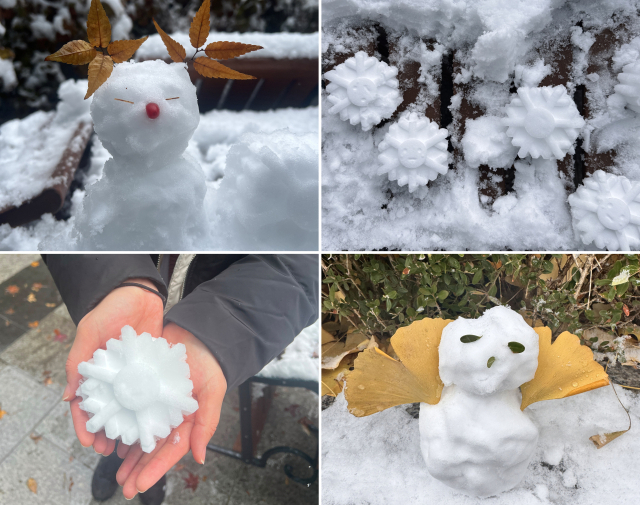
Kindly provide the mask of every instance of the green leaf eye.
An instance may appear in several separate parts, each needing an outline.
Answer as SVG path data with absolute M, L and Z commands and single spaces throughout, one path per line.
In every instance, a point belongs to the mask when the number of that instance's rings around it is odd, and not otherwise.
M 468 334 L 461 337 L 460 340 L 463 343 L 468 343 L 476 341 L 480 339 L 481 337 L 482 336 L 471 335 L 473 334 Z
M 487 363 L 487 367 L 490 368 L 491 368 L 492 365 L 495 361 L 495 357 L 490 357 Z
M 508 346 L 513 353 L 522 353 L 525 349 L 524 345 L 520 343 L 516 342 L 510 342 L 509 341 Z

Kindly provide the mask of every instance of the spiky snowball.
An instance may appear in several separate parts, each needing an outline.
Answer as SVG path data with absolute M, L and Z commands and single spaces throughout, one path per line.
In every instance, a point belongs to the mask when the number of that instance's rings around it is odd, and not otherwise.
M 186 359 L 186 347 L 180 343 L 170 346 L 164 338 L 153 338 L 146 332 L 138 336 L 131 326 L 123 326 L 120 338 L 107 341 L 106 350 L 99 349 L 94 352 L 93 359 L 79 364 L 78 371 L 85 379 L 75 393 L 83 399 L 79 406 L 89 414 L 90 418 L 85 425 L 88 432 L 96 433 L 103 428 L 108 439 L 120 438 L 124 444 L 130 445 L 139 441 L 143 452 L 152 452 L 156 445 L 156 440 L 166 438 L 172 430 L 183 422 L 183 415 L 193 414 L 198 408 L 198 403 L 191 395 L 193 384 L 189 379 L 190 371 Z

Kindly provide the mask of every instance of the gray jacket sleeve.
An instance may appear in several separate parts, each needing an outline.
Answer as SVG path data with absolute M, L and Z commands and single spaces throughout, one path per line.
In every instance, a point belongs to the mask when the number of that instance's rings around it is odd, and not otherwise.
M 315 255 L 250 255 L 234 263 L 214 278 L 199 285 L 179 303 L 169 310 L 165 317 L 165 322 L 172 322 L 194 334 L 211 350 L 222 368 L 230 390 L 257 373 L 287 346 L 301 330 L 315 321 L 319 314 L 319 256 Z
M 50 254 L 42 256 L 67 307 L 73 321 L 77 325 L 81 319 L 115 288 L 128 279 L 135 278 L 144 278 L 150 280 L 163 295 L 167 296 L 167 288 L 149 255 L 143 254 L 96 254 L 92 255 L 74 254 Z

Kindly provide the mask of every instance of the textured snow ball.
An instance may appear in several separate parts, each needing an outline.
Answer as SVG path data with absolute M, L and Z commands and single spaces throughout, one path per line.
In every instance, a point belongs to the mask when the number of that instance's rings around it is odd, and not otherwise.
M 476 168 L 482 165 L 487 165 L 492 168 L 510 167 L 516 158 L 518 149 L 511 144 L 511 140 L 506 134 L 506 128 L 502 123 L 501 117 L 483 116 L 476 119 L 467 119 L 465 129 L 465 133 L 462 139 L 462 145 L 465 161 L 472 167 Z
M 635 62 L 624 66 L 622 72 L 618 76 L 619 84 L 615 86 L 615 92 L 623 97 L 626 102 L 627 107 L 637 113 L 640 113 L 640 62 Z
M 106 350 L 99 349 L 94 352 L 93 359 L 79 364 L 78 371 L 85 379 L 75 393 L 83 399 L 79 406 L 89 414 L 90 418 L 86 424 L 86 430 L 93 434 L 103 429 L 107 437 L 113 439 L 120 437 L 123 443 L 130 445 L 139 440 L 142 450 L 147 453 L 153 451 L 157 440 L 167 437 L 173 428 L 181 424 L 185 414 L 191 414 L 198 409 L 198 403 L 191 395 L 193 384 L 189 379 L 190 371 L 186 359 L 186 347 L 182 344 L 170 346 L 164 338 L 153 338 L 147 333 L 137 334 L 131 326 L 124 326 L 121 331 L 120 339 L 110 339 L 106 344 Z
M 184 64 L 178 63 L 168 64 L 160 60 L 152 60 L 139 63 L 127 62 L 116 65 L 110 77 L 94 94 L 91 110 L 95 130 L 104 146 L 114 157 L 144 157 L 145 164 L 162 163 L 167 156 L 174 156 L 184 151 L 199 122 L 199 113 L 195 86 L 192 84 Z M 159 116 L 152 120 L 147 113 L 147 104 L 157 103 Z
M 574 143 L 585 123 L 573 101 L 569 96 L 564 86 L 547 87 L 538 88 L 520 87 L 517 91 L 518 97 L 513 98 L 505 108 L 508 117 L 502 119 L 504 125 L 508 126 L 507 135 L 512 138 L 512 144 L 519 147 L 518 156 L 524 158 L 529 155 L 533 158 L 556 159 L 563 159 L 567 153 L 574 154 Z
M 342 120 L 349 120 L 352 125 L 361 124 L 363 131 L 367 131 L 384 119 L 390 117 L 402 101 L 398 88 L 399 84 L 396 77 L 398 69 L 367 55 L 364 51 L 359 51 L 355 55 L 325 74 L 325 78 L 331 82 L 327 85 L 328 101 L 334 105 L 327 111 L 331 114 L 339 113 Z
M 230 232 L 243 242 L 238 246 L 253 249 L 258 246 L 262 248 L 309 250 L 317 248 L 318 220 L 318 150 L 316 134 L 297 134 L 281 130 L 269 134 L 244 134 L 239 143 L 232 146 L 228 153 L 226 170 L 216 197 L 216 206 Z
M 448 132 L 445 128 L 440 129 L 437 124 L 432 122 L 427 118 L 416 113 L 405 113 L 399 121 L 391 125 L 384 141 L 379 144 L 380 154 L 377 158 L 382 165 L 378 170 L 378 175 L 387 174 L 390 181 L 396 180 L 400 186 L 408 185 L 411 193 L 421 186 L 425 186 L 430 180 L 434 180 L 440 175 L 444 175 L 448 170 L 449 154 L 447 150 L 447 142 Z
M 584 180 L 583 184 L 568 199 L 571 209 L 574 230 L 584 244 L 594 243 L 598 248 L 612 250 L 631 250 L 640 246 L 640 182 L 630 182 L 626 177 L 609 174 L 599 170 Z
M 469 319 L 459 318 L 444 328 L 439 349 L 439 374 L 445 386 L 456 385 L 461 389 L 479 395 L 484 395 L 516 388 L 532 379 L 537 368 L 538 346 L 538 335 L 524 320 L 518 313 L 506 307 L 499 306 L 488 310 L 478 319 Z M 510 341 L 524 345 L 524 352 L 514 353 L 509 346 Z M 466 335 L 474 335 L 482 338 L 465 344 L 460 338 Z M 493 364 L 488 368 L 489 358 L 494 358 Z

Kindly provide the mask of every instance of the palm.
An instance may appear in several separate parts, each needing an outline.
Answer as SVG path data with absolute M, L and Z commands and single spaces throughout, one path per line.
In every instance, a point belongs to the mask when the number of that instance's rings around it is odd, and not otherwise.
M 119 337 L 122 326 L 131 325 L 138 333 L 147 332 L 156 338 L 162 334 L 163 308 L 161 298 L 138 287 L 125 287 L 114 290 L 80 321 L 75 340 L 66 363 L 67 383 L 63 399 L 71 401 L 71 412 L 75 430 L 81 444 L 86 447 L 93 445 L 96 452 L 106 455 L 110 454 L 115 446 L 115 441 L 107 439 L 103 430 L 95 434 L 87 432 L 85 425 L 88 419 L 87 413 L 79 408 L 80 398 L 74 397 L 81 377 L 78 371 L 78 364 L 92 358 L 94 351 L 100 348 L 105 349 L 108 339 Z M 140 280 L 146 284 L 151 285 L 148 281 Z
M 150 454 L 143 453 L 139 444 L 130 447 L 123 444 L 118 445 L 118 455 L 124 459 L 117 475 L 118 483 L 123 486 L 123 493 L 126 499 L 132 499 L 139 492 L 144 492 L 154 484 L 175 464 L 191 450 L 194 458 L 198 463 L 204 463 L 207 445 L 217 426 L 222 403 L 226 390 L 226 380 L 217 362 L 205 345 L 187 331 L 173 324 L 168 324 L 161 335 L 171 344 L 183 343 L 186 349 L 194 396 L 199 401 L 199 408 L 195 413 L 185 417 L 184 422 L 174 430 L 166 439 L 158 441 L 155 449 Z M 176 432 L 180 440 L 174 443 Z

